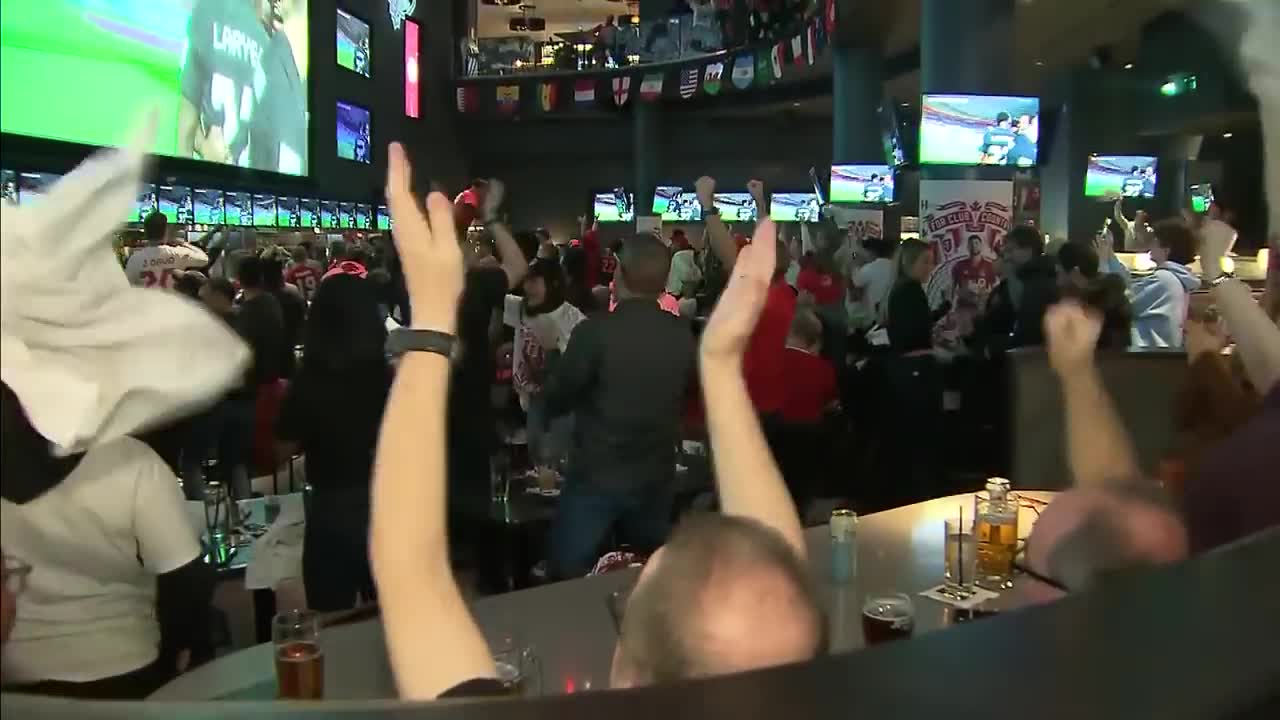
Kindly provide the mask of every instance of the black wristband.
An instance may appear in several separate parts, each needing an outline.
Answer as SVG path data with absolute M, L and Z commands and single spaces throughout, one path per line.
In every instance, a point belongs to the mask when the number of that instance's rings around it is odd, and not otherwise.
M 389 333 L 386 345 L 387 352 L 395 357 L 408 352 L 426 352 L 435 353 L 451 359 L 455 356 L 458 345 L 458 340 L 456 335 L 430 330 L 403 328 L 399 328 Z

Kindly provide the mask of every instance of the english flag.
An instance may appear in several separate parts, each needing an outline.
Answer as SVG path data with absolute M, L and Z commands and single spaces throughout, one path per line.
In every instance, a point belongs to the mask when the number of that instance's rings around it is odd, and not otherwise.
M 614 102 L 616 106 L 621 107 L 625 105 L 629 98 L 629 94 L 631 79 L 629 76 L 613 77 L 612 84 L 612 93 Z
M 804 35 L 795 35 L 791 41 L 791 45 L 793 64 L 804 64 Z
M 456 91 L 456 100 L 458 113 L 468 113 L 475 112 L 478 107 L 478 88 L 475 86 L 459 86 Z
M 593 80 L 589 79 L 577 80 L 575 84 L 574 96 L 575 102 L 579 107 L 591 106 L 595 100 L 595 85 Z
M 639 87 L 640 99 L 644 101 L 653 101 L 657 100 L 661 97 L 664 81 L 664 75 L 660 73 L 645 75 Z

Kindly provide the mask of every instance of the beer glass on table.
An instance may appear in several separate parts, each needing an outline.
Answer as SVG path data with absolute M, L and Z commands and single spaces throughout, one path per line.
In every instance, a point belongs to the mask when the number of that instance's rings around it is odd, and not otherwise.
M 319 614 L 302 610 L 290 610 L 276 615 L 273 620 L 273 638 L 279 699 L 316 700 L 324 698 L 324 657 L 319 641 Z
M 945 560 L 945 592 L 959 599 L 965 599 L 973 595 L 977 558 L 977 543 L 971 527 L 961 519 L 945 519 L 944 524 Z
M 865 642 L 868 646 L 911 637 L 914 629 L 914 607 L 908 595 L 898 593 L 869 595 L 864 602 L 862 612 L 862 625 Z
M 540 695 L 542 690 L 541 667 L 540 662 L 532 648 L 523 646 L 510 634 L 500 634 L 489 640 L 492 655 L 498 678 L 508 695 L 515 696 L 535 697 Z

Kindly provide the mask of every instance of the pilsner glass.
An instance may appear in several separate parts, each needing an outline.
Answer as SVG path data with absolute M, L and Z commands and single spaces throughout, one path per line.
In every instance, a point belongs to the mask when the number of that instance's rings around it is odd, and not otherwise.
M 967 597 L 973 594 L 977 559 L 977 543 L 971 527 L 965 527 L 966 523 L 956 519 L 948 519 L 944 521 L 945 563 L 945 574 L 946 590 L 961 597 Z
M 914 608 L 909 596 L 898 593 L 869 596 L 864 602 L 862 613 L 862 625 L 864 638 L 867 645 L 875 645 L 891 641 L 910 637 L 914 629 Z
M 278 695 L 281 699 L 310 700 L 322 699 L 324 691 L 324 657 L 319 641 L 319 615 L 313 612 L 300 610 L 290 610 L 276 615 L 273 620 L 273 637 L 275 656 L 275 665 L 278 683 Z

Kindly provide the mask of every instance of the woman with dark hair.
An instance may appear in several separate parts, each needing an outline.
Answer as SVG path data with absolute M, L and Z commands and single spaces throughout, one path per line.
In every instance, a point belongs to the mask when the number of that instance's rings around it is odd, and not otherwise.
M 584 314 L 588 315 L 598 310 L 598 304 L 588 279 L 587 265 L 588 255 L 584 248 L 572 245 L 567 247 L 562 255 L 561 263 L 566 282 L 564 295 L 567 302 L 575 307 Z
M 374 596 L 366 545 L 369 528 L 369 486 L 371 469 L 382 413 L 393 377 L 384 352 L 386 333 L 375 289 L 368 279 L 341 273 L 323 280 L 313 299 L 303 333 L 303 361 L 286 394 L 277 427 L 277 437 L 286 456 L 299 449 L 304 453 L 307 480 L 312 489 L 307 515 L 303 562 L 303 576 L 309 608 L 323 612 L 347 609 Z
M 504 309 L 504 322 L 515 329 L 512 363 L 513 385 L 528 416 L 528 439 L 531 458 L 542 468 L 553 466 L 567 450 L 572 420 L 566 416 L 551 422 L 544 412 L 542 389 L 555 357 L 566 349 L 572 331 L 585 317 L 582 311 L 566 300 L 566 279 L 559 262 L 543 258 L 532 263 L 523 284 L 524 298 L 507 294 Z

